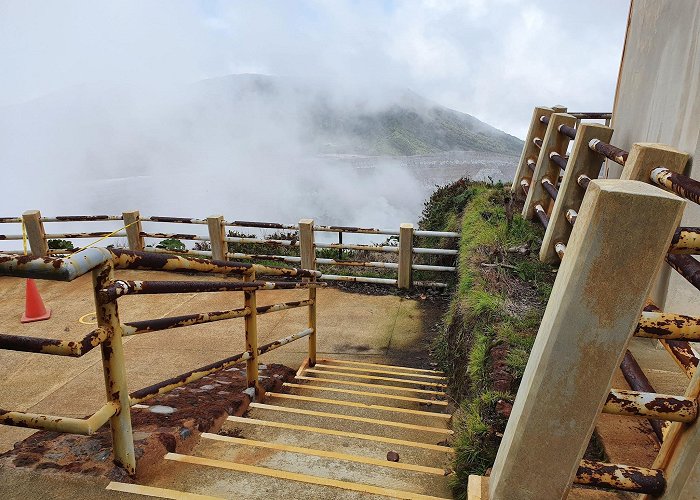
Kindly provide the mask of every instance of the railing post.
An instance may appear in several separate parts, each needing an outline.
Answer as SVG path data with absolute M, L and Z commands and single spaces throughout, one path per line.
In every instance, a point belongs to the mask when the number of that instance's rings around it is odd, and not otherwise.
M 214 215 L 207 218 L 208 227 L 212 254 L 212 259 L 217 260 L 227 260 L 226 255 L 228 251 L 228 246 L 225 240 L 225 229 L 223 216 L 216 216 Z
M 556 185 L 560 171 L 560 166 L 553 162 L 549 154 L 555 152 L 564 157 L 570 141 L 570 138 L 559 131 L 561 125 L 573 127 L 576 120 L 574 116 L 563 113 L 555 113 L 550 116 L 549 125 L 544 136 L 534 171 L 532 175 L 528 192 L 522 213 L 524 218 L 533 219 L 535 215 L 535 206 L 540 203 L 545 209 L 549 206 L 548 202 L 550 198 L 542 185 L 542 179 L 548 177 L 552 184 Z
M 638 181 L 596 180 L 591 182 L 569 241 L 499 449 L 490 479 L 489 500 L 513 500 L 539 498 L 561 499 L 566 497 L 609 391 L 613 375 L 623 357 L 625 348 L 637 324 L 655 274 L 662 262 L 681 216 L 684 203 L 679 197 Z
M 662 166 L 674 172 L 682 173 L 689 158 L 688 154 L 666 145 L 651 143 L 634 143 L 621 174 L 621 179 L 637 180 L 651 184 L 650 173 L 654 168 Z M 665 305 L 671 273 L 671 268 L 667 265 L 663 265 L 660 271 L 655 285 L 650 294 L 652 301 L 662 309 Z
M 45 237 L 45 232 L 41 217 L 40 211 L 36 210 L 30 210 L 23 213 L 22 217 L 30 247 L 32 256 L 41 257 L 48 255 L 48 244 Z
M 524 179 L 529 181 L 532 176 L 528 164 L 528 159 L 537 160 L 539 152 L 533 141 L 536 137 L 543 138 L 548 127 L 539 120 L 541 116 L 550 117 L 552 113 L 562 113 L 568 110 L 564 107 L 556 106 L 552 108 L 546 107 L 535 107 L 528 132 L 511 190 L 514 194 L 516 199 L 525 199 L 526 196 L 521 187 L 521 181 Z
M 255 289 L 249 291 L 244 291 L 244 307 L 249 309 L 249 313 L 245 317 L 245 335 L 246 351 L 251 355 L 246 361 L 246 375 L 248 388 L 254 388 L 254 395 L 251 399 L 258 401 L 263 401 L 265 392 L 260 389 L 259 381 L 258 358 L 257 319 L 257 302 Z M 244 276 L 244 281 L 256 281 L 256 275 L 254 269 L 251 273 Z
M 129 249 L 135 251 L 143 251 L 145 246 L 144 239 L 141 235 L 142 231 L 142 225 L 140 219 L 140 215 L 139 211 L 122 212 L 123 221 L 126 228 Z
M 316 270 L 316 258 L 314 234 L 313 227 L 314 223 L 313 219 L 303 219 L 299 221 L 299 233 L 301 264 L 302 269 Z M 315 288 L 309 288 L 309 299 L 313 302 L 309 305 L 308 316 L 308 327 L 312 329 L 312 333 L 308 337 L 308 343 L 309 353 L 308 364 L 311 368 L 316 364 L 317 344 L 317 337 L 316 333 L 317 325 L 316 315 L 317 311 L 317 294 Z M 312 279 L 304 279 L 307 281 L 315 281 L 316 277 Z
M 136 466 L 130 410 L 130 399 L 126 379 L 126 373 L 122 340 L 122 332 L 116 301 L 102 303 L 98 291 L 110 284 L 114 278 L 114 268 L 111 260 L 92 270 L 92 279 L 96 308 L 97 322 L 98 326 L 109 330 L 112 334 L 100 345 L 101 349 L 104 377 L 107 397 L 108 401 L 119 403 L 120 411 L 110 418 L 110 425 L 112 437 L 114 458 L 115 462 L 125 468 L 130 475 L 135 474 Z
M 566 212 L 570 209 L 579 211 L 586 189 L 578 184 L 577 180 L 582 174 L 594 179 L 598 178 L 604 157 L 598 153 L 589 148 L 588 144 L 591 139 L 598 139 L 608 143 L 614 131 L 610 128 L 596 124 L 583 124 L 578 128 L 574 143 L 559 190 L 540 249 L 540 260 L 549 263 L 559 263 L 559 258 L 554 247 L 558 242 L 567 243 L 572 227 L 566 217 Z
M 399 241 L 399 250 L 398 257 L 399 261 L 398 276 L 398 288 L 403 289 L 409 289 L 412 285 L 412 274 L 413 252 L 413 237 L 414 229 L 413 224 L 407 223 L 400 224 Z

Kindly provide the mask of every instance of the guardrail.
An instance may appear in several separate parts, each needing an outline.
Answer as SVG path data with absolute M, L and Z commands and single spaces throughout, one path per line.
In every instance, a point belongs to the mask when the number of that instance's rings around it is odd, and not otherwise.
M 71 253 L 67 250 L 51 250 L 47 241 L 56 239 L 127 238 L 128 248 L 135 251 L 160 252 L 173 252 L 146 245 L 148 240 L 174 239 L 199 243 L 212 250 L 192 249 L 176 252 L 183 255 L 209 257 L 219 260 L 260 260 L 298 263 L 302 261 L 302 254 L 312 254 L 317 265 L 390 269 L 396 269 L 396 278 L 380 278 L 368 276 L 350 276 L 323 274 L 319 279 L 331 281 L 349 281 L 395 285 L 402 289 L 417 286 L 444 288 L 448 285 L 443 282 L 413 280 L 413 271 L 455 272 L 455 265 L 434 265 L 415 262 L 415 256 L 426 255 L 456 257 L 458 250 L 447 248 L 428 248 L 415 246 L 415 239 L 423 237 L 450 239 L 459 238 L 459 233 L 451 232 L 416 230 L 412 224 L 401 224 L 398 230 L 358 227 L 317 225 L 311 222 L 311 227 L 305 224 L 305 230 L 312 232 L 312 239 L 301 237 L 302 223 L 292 224 L 252 221 L 225 220 L 223 216 L 211 216 L 205 219 L 156 216 L 141 216 L 138 211 L 124 212 L 121 216 L 109 215 L 42 217 L 38 210 L 26 211 L 21 217 L 0 217 L 0 223 L 15 223 L 24 225 L 32 254 L 39 256 Z M 116 232 L 107 231 L 47 233 L 44 223 L 86 222 L 90 221 L 123 221 L 125 228 Z M 296 232 L 296 237 L 285 239 L 231 236 L 226 234 L 230 228 L 245 228 L 268 229 Z M 207 227 L 207 234 L 143 231 L 143 223 L 158 223 L 198 225 Z M 397 246 L 343 243 L 344 233 L 399 237 Z M 229 244 L 244 244 L 263 245 L 274 248 L 298 249 L 297 255 L 245 253 L 229 251 Z M 365 258 L 361 260 L 344 258 L 344 251 L 396 254 L 395 262 L 374 261 Z M 315 241 L 314 233 L 338 233 L 338 243 Z M 316 249 L 332 249 L 338 251 L 338 258 L 316 258 Z M 21 230 L 14 234 L 0 234 L 0 240 L 23 240 Z M 303 248 L 302 241 L 306 241 L 310 248 Z
M 72 341 L 0 334 L 0 349 L 73 357 L 80 357 L 100 345 L 101 350 L 108 401 L 89 418 L 80 419 L 0 409 L 0 424 L 71 433 L 91 435 L 109 421 L 111 429 L 115 462 L 134 475 L 136 467 L 130 412 L 130 407 L 241 362 L 246 361 L 246 378 L 255 400 L 264 396 L 258 385 L 258 357 L 298 339 L 308 337 L 308 361 L 311 366 L 316 363 L 316 288 L 326 284 L 315 282 L 321 273 L 312 269 L 270 267 L 256 264 L 186 258 L 179 256 L 116 249 L 88 248 L 65 258 L 23 256 L 0 253 L 0 275 L 62 281 L 71 281 L 91 271 L 94 300 L 98 327 L 80 340 Z M 122 337 L 231 319 L 243 317 L 245 322 L 245 351 L 130 393 L 127 389 Z M 244 307 L 223 311 L 206 312 L 181 316 L 121 323 L 117 309 L 117 300 L 124 295 L 137 294 L 205 293 L 224 290 L 244 293 Z M 257 315 L 299 307 L 308 307 L 308 323 L 306 329 L 265 345 L 257 345 Z M 165 271 L 182 271 L 240 277 L 243 281 L 133 281 L 115 280 L 114 269 L 131 269 Z M 258 306 L 256 292 L 260 290 L 308 288 L 310 296 L 305 300 Z M 297 281 L 260 281 L 256 278 L 264 275 L 297 278 Z
M 700 427 L 697 423 L 700 392 L 699 356 L 691 343 L 700 340 L 700 318 L 663 312 L 647 299 L 663 260 L 700 290 L 700 264 L 691 254 L 700 254 L 700 227 L 677 227 L 686 200 L 700 204 L 700 183 L 681 174 L 689 155 L 662 144 L 635 144 L 630 152 L 609 144 L 612 128 L 586 123 L 573 128 L 575 116 L 536 107 L 530 134 L 539 134 L 546 125 L 542 140 L 530 142 L 539 150 L 537 161 L 524 154 L 512 190 L 525 198 L 524 215 L 538 219 L 546 229 L 539 259 L 549 262 L 561 260 L 559 271 L 488 485 L 475 476 L 473 491 L 488 491 L 488 498 L 564 498 L 572 482 L 641 493 L 656 498 L 680 498 L 693 470 L 700 466 Z M 599 412 L 648 418 L 662 446 L 652 468 L 580 461 Z M 657 394 L 626 345 L 631 335 L 657 339 L 691 380 L 683 396 Z M 623 165 L 622 179 L 596 180 L 604 157 Z M 632 390 L 607 389 L 621 357 L 621 370 Z M 564 156 L 569 140 L 574 140 L 570 156 Z M 532 475 L 533 468 L 549 471 L 543 475 Z M 653 184 L 682 198 L 648 186 Z

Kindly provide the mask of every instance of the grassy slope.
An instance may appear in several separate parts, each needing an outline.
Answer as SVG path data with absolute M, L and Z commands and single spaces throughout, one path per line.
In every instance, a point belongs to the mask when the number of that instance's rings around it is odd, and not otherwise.
M 440 334 L 434 341 L 433 354 L 440 366 L 450 376 L 450 391 L 459 405 L 454 421 L 456 455 L 453 485 L 455 498 L 465 498 L 467 478 L 470 473 L 482 474 L 492 465 L 513 399 L 524 370 L 554 278 L 551 268 L 540 263 L 537 256 L 542 235 L 541 229 L 522 219 L 504 187 L 459 181 L 452 186 L 438 190 L 424 210 L 423 227 L 434 229 L 453 230 L 461 210 L 461 239 L 456 288 Z

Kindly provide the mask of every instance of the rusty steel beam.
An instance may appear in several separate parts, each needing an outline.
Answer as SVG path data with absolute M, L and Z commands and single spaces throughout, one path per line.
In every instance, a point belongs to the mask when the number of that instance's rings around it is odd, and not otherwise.
M 534 173 L 536 166 L 536 162 L 534 159 L 530 158 L 528 158 L 527 161 L 527 167 Z
M 45 234 L 45 239 L 77 239 L 90 238 L 111 237 L 115 238 L 120 237 L 126 237 L 126 232 L 119 232 L 115 233 L 108 231 L 100 231 L 98 232 L 67 233 L 59 233 Z
M 700 290 L 700 262 L 691 256 L 690 255 L 674 254 L 668 254 L 666 257 L 666 262 L 697 289 Z
M 559 166 L 561 170 L 565 171 L 566 170 L 568 158 L 559 154 L 559 153 L 555 152 L 551 152 L 550 154 L 550 158 L 552 162 Z
M 582 460 L 573 483 L 593 486 L 601 488 L 655 495 L 660 495 L 666 487 L 666 482 L 662 470 L 585 460 Z
M 97 328 L 82 339 L 78 341 L 69 341 L 65 340 L 0 334 L 0 349 L 55 355 L 74 357 L 80 357 L 102 343 L 110 334 L 109 329 L 103 328 Z
M 526 196 L 528 194 L 529 190 L 529 183 L 527 179 L 522 179 L 520 184 L 522 189 Z
M 227 258 L 237 259 L 254 260 L 261 260 L 272 261 L 285 262 L 296 263 L 301 262 L 301 257 L 291 256 L 268 255 L 258 254 L 228 253 L 227 253 Z
M 298 231 L 298 226 L 291 224 L 285 224 L 265 222 L 249 221 L 223 221 L 223 226 L 244 227 L 262 228 L 269 229 L 274 229 L 291 230 Z
M 43 217 L 40 218 L 41 222 L 67 222 L 90 221 L 120 221 L 124 218 L 120 215 L 88 215 L 84 216 L 78 215 L 69 215 L 67 216 Z
M 589 148 L 601 154 L 607 158 L 623 166 L 625 165 L 629 152 L 606 143 L 597 139 L 592 139 L 589 143 Z
M 536 137 L 533 140 L 534 145 L 540 149 L 542 148 L 543 140 L 540 138 Z
M 56 416 L 23 412 L 12 411 L 0 409 L 0 424 L 4 425 L 37 429 L 41 429 L 49 431 L 86 435 L 92 435 L 119 411 L 119 405 L 115 402 L 109 402 L 104 405 L 91 416 L 84 419 Z
M 585 174 L 581 174 L 577 179 L 577 184 L 578 184 L 585 189 L 587 189 L 590 182 L 591 182 L 591 178 Z
M 85 274 L 97 266 L 110 260 L 112 256 L 109 250 L 101 248 L 89 248 L 64 258 L 23 256 L 17 255 L 6 255 L 0 254 L 0 276 L 8 276 L 65 281 L 70 281 Z
M 692 378 L 700 362 L 696 353 L 690 343 L 686 341 L 676 340 L 671 340 L 659 339 L 660 344 L 664 347 L 688 378 Z M 644 312 L 662 312 L 654 303 L 648 303 L 644 308 Z
M 289 240 L 263 239 L 257 238 L 233 237 L 226 237 L 222 240 L 229 243 L 250 244 L 261 244 L 279 246 L 289 246 L 298 247 L 299 243 L 297 239 Z
M 690 398 L 679 396 L 660 394 L 653 392 L 645 392 L 615 389 L 611 389 L 603 408 L 603 413 L 631 416 L 637 416 L 647 418 L 689 423 L 697 420 L 697 402 Z
M 269 343 L 259 347 L 258 350 L 258 354 L 261 355 L 268 352 L 299 339 L 309 336 L 314 331 L 313 328 L 308 328 L 297 333 L 283 338 Z
M 207 225 L 207 219 L 201 219 L 178 217 L 152 216 L 148 217 L 143 217 L 139 217 L 141 221 L 161 222 L 173 223 L 190 224 L 200 224 Z
M 604 119 L 609 119 L 613 116 L 611 112 L 571 112 L 568 113 L 579 119 L 595 119 L 599 120 Z
M 667 339 L 693 341 L 700 341 L 700 318 L 686 315 L 648 311 L 644 311 L 634 334 L 635 336 L 668 340 Z
M 538 218 L 544 227 L 546 229 L 549 223 L 549 218 L 545 210 L 544 209 L 541 204 L 537 204 L 535 207 L 535 212 Z
M 249 282 L 239 281 L 228 282 L 220 281 L 153 281 L 131 280 L 115 280 L 114 282 L 98 291 L 101 303 L 113 301 L 124 295 L 147 294 L 198 293 L 203 293 L 225 291 L 248 291 L 282 289 L 301 289 L 321 287 L 325 284 L 296 282 L 276 282 L 254 281 Z
M 556 200 L 558 194 L 558 190 L 553 184 L 551 180 L 547 177 L 543 177 L 541 181 L 542 186 L 552 199 L 552 200 Z
M 625 355 L 621 363 L 620 368 L 622 373 L 632 390 L 636 391 L 653 393 L 655 390 L 632 354 L 629 350 L 626 350 Z M 648 421 L 652 428 L 659 442 L 663 442 L 665 431 L 669 424 L 655 419 L 649 419 Z
M 669 249 L 669 253 L 680 254 L 700 254 L 700 227 L 679 227 L 674 235 Z
M 576 132 L 577 132 L 576 128 L 574 128 L 563 124 L 558 127 L 558 131 L 572 140 L 576 138 Z
M 130 405 L 132 406 L 143 402 L 156 396 L 167 393 L 176 388 L 198 380 L 210 374 L 232 366 L 248 359 L 252 356 L 246 351 L 199 368 L 165 380 L 147 387 L 135 391 L 130 394 Z
M 653 183 L 671 190 L 680 196 L 696 203 L 700 205 L 700 182 L 682 174 L 674 172 L 663 167 L 659 167 L 651 171 L 650 177 Z
M 252 271 L 252 264 L 212 260 L 207 259 L 185 258 L 178 255 L 133 251 L 121 249 L 109 249 L 117 269 L 161 270 L 166 271 L 190 271 L 212 273 L 244 275 Z
M 122 327 L 123 335 L 127 336 L 189 326 L 242 317 L 246 316 L 250 311 L 246 308 L 235 309 L 222 311 L 216 311 L 169 317 L 138 321 L 125 323 Z
M 280 311 L 289 309 L 309 306 L 315 303 L 315 299 L 306 299 L 298 301 L 293 301 L 262 306 L 257 306 L 256 308 L 257 314 L 262 314 Z

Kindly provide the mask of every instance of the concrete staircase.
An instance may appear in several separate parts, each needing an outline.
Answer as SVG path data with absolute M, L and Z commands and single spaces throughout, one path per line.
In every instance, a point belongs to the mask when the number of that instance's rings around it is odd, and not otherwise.
M 446 441 L 451 437 L 443 374 L 436 371 L 352 361 L 325 359 L 309 369 L 305 364 L 300 368 L 294 381 L 284 385 L 287 392 L 267 393 L 264 403 L 251 403 L 248 413 L 242 417 L 230 417 L 218 434 L 205 433 L 191 455 L 168 453 L 165 459 L 171 462 L 162 474 L 143 485 L 111 483 L 108 489 L 164 498 L 201 498 L 292 499 L 308 497 L 328 499 L 389 498 L 420 499 L 451 498 L 447 476 L 453 451 Z

